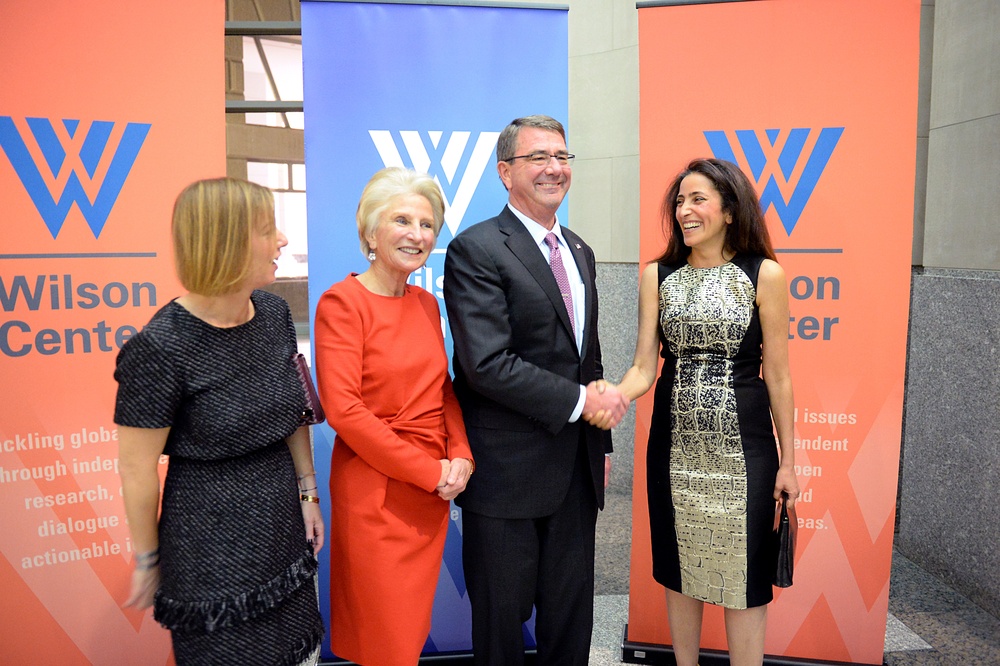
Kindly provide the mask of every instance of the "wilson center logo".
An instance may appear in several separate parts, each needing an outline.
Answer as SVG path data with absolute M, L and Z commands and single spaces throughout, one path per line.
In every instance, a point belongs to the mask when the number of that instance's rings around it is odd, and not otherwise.
M 0 115 L 0 144 L 7 157 L 53 238 L 57 237 L 73 204 L 77 205 L 95 237 L 99 237 L 149 131 L 151 124 L 126 123 L 115 146 L 111 145 L 116 123 L 108 121 L 94 121 L 87 125 L 78 120 L 63 119 L 59 129 L 47 118 L 27 118 L 26 122 L 33 145 L 44 161 L 38 164 L 12 117 Z M 50 190 L 49 182 L 55 185 L 64 180 L 65 184 L 58 196 Z M 110 148 L 112 155 L 106 169 L 100 169 L 105 154 Z M 92 201 L 88 195 L 83 183 L 93 184 L 89 189 L 97 193 Z
M 395 166 L 404 167 L 408 166 L 433 176 L 441 187 L 445 197 L 445 223 L 453 236 L 457 233 L 466 212 L 494 150 L 499 132 L 481 132 L 469 150 L 472 133 L 467 131 L 452 131 L 446 141 L 442 141 L 445 133 L 441 131 L 420 132 L 407 130 L 398 132 L 410 164 L 405 163 L 391 131 L 387 130 L 370 130 L 369 133 L 383 163 L 387 167 Z
M 813 130 L 805 128 L 791 129 L 784 138 L 780 129 L 765 130 L 763 144 L 759 133 L 753 130 L 735 130 L 737 142 L 759 190 L 762 209 L 766 213 L 769 207 L 773 206 L 787 233 L 791 235 L 830 158 L 845 128 L 821 128 L 810 153 L 803 156 L 805 148 Z M 727 134 L 723 131 L 705 131 L 704 135 L 714 155 L 718 159 L 740 164 Z M 783 142 L 777 155 L 777 169 L 764 170 L 768 163 L 768 153 L 773 154 Z M 780 172 L 784 187 L 779 187 L 776 177 Z M 782 190 L 791 193 L 787 200 L 783 197 Z M 803 168 L 798 168 L 804 156 L 805 161 Z M 761 189 L 761 181 L 766 174 L 766 181 Z M 791 182 L 797 172 L 797 182 Z

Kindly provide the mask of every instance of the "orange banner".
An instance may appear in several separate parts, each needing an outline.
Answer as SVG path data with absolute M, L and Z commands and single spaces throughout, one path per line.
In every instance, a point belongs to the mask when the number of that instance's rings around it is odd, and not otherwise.
M 758 187 L 774 245 L 789 281 L 790 304 L 789 341 L 795 396 L 796 465 L 803 496 L 798 505 L 799 531 L 794 587 L 778 591 L 769 612 L 766 652 L 771 655 L 881 665 L 887 614 L 902 413 L 910 271 L 916 138 L 919 0 L 762 0 L 758 1 L 639 8 L 641 260 L 648 263 L 666 247 L 658 210 L 669 181 L 694 157 L 714 157 L 736 162 Z M 644 460 L 652 402 L 652 391 L 637 406 L 632 555 L 628 642 L 670 644 L 663 588 L 652 580 Z M 725 639 L 720 609 L 706 611 L 703 648 L 725 650 Z
M 171 661 L 169 636 L 147 613 L 124 611 L 133 554 L 120 494 L 116 428 L 112 420 L 116 386 L 112 374 L 118 349 L 180 290 L 174 271 L 169 230 L 173 198 L 192 179 L 225 174 L 223 1 L 196 0 L 123 4 L 114 0 L 62 1 L 4 0 L 0 33 L 0 198 L 3 202 L 3 241 L 0 247 L 0 367 L 4 388 L 0 406 L 0 510 L 4 515 L 0 539 L 0 623 L 4 627 L 0 663 L 161 664 Z

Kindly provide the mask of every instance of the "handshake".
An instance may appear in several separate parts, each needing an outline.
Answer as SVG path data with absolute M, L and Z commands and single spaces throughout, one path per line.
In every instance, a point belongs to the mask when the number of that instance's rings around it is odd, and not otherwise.
M 607 430 L 617 426 L 628 409 L 629 401 L 627 397 L 619 391 L 617 386 L 601 379 L 591 382 L 586 388 L 586 396 L 582 416 L 585 421 L 594 426 Z

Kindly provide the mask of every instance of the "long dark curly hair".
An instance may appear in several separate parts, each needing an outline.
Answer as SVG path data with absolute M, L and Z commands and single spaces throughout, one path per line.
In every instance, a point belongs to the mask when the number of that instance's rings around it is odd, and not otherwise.
M 776 259 L 756 191 L 746 175 L 733 163 L 712 158 L 700 158 L 692 161 L 673 180 L 661 204 L 661 219 L 667 243 L 666 251 L 655 261 L 670 264 L 684 260 L 691 254 L 691 248 L 685 244 L 681 227 L 676 217 L 676 202 L 682 180 L 688 175 L 696 173 L 708 178 L 721 196 L 723 211 L 731 216 L 733 222 L 726 226 L 724 248 L 730 252 L 761 255 L 772 260 Z

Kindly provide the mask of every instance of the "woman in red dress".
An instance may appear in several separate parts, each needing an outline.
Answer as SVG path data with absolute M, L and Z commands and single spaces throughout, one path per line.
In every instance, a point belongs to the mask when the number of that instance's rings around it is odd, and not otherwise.
M 474 467 L 458 403 L 452 391 L 437 299 L 424 289 L 406 283 L 411 273 L 424 265 L 433 248 L 444 217 L 444 199 L 437 184 L 427 175 L 397 167 L 377 171 L 365 188 L 356 214 L 361 248 L 372 264 L 364 273 L 350 275 L 324 292 L 317 307 L 315 331 L 319 391 L 329 424 L 337 433 L 332 455 L 330 484 L 331 646 L 336 656 L 367 665 L 415 665 L 426 641 L 450 513 L 450 500 L 463 491 Z

